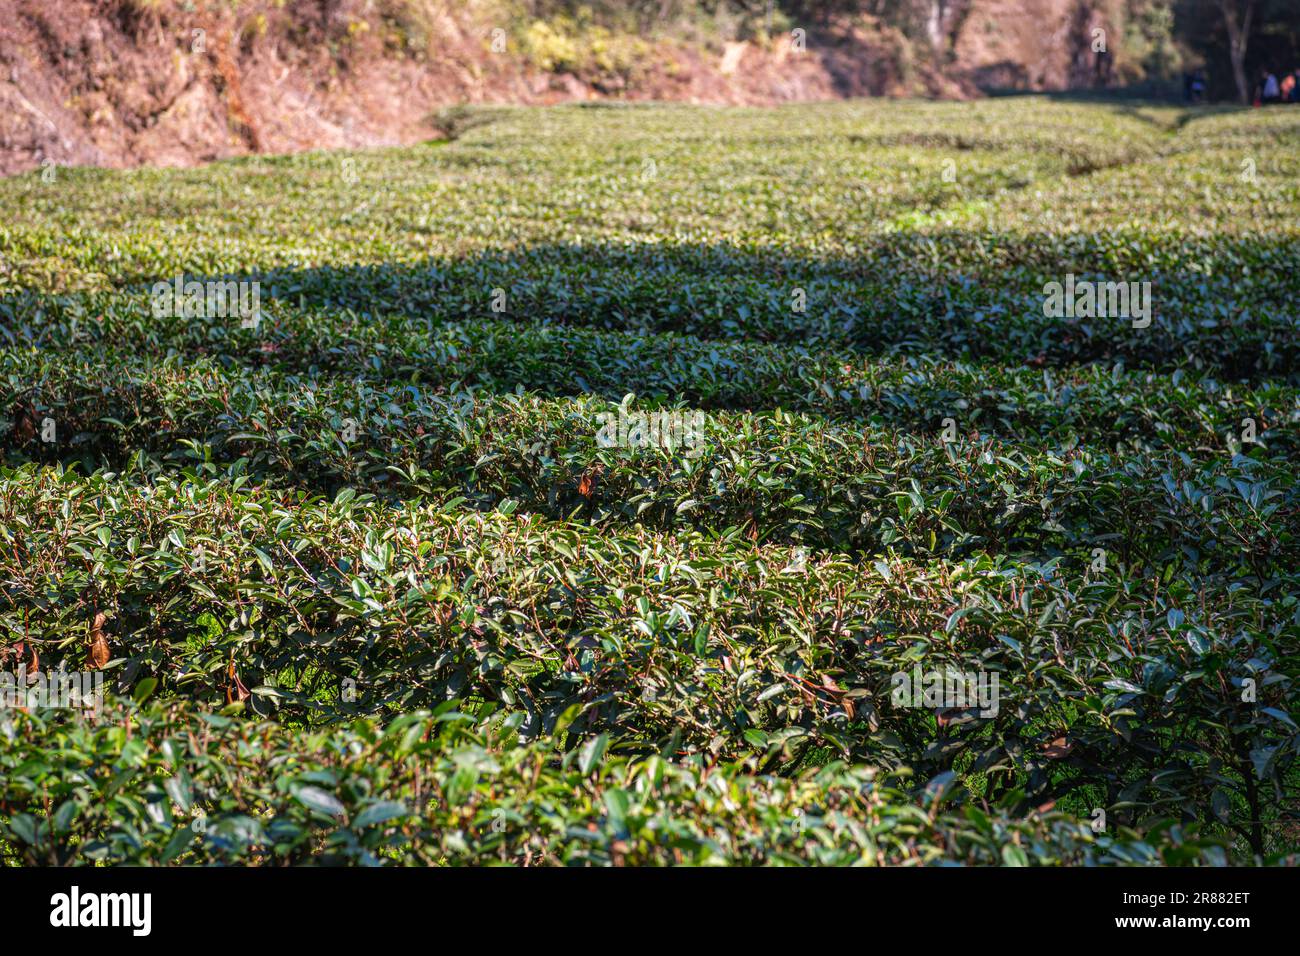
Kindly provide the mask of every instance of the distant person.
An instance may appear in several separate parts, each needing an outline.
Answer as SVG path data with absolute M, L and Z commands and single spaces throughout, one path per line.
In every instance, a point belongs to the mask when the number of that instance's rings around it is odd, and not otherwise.
M 1263 70 L 1261 76 L 1261 94 L 1260 99 L 1263 105 L 1274 105 L 1278 103 L 1280 95 L 1279 83 L 1275 75 L 1267 70 Z
M 1294 73 L 1287 73 L 1282 78 L 1279 84 L 1279 100 L 1286 103 L 1295 102 L 1295 97 L 1296 77 Z
M 1199 68 L 1192 74 L 1191 85 L 1191 101 L 1194 103 L 1200 103 L 1204 95 L 1206 83 L 1204 70 Z

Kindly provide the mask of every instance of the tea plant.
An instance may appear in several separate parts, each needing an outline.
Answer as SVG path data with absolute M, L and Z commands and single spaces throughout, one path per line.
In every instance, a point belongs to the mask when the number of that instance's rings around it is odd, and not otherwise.
M 488 111 L 441 146 L 231 161 L 196 170 L 61 170 L 0 181 L 0 654 L 11 682 L 90 668 L 105 676 L 106 700 L 93 714 L 8 699 L 0 712 L 0 856 L 22 863 L 688 864 L 1201 864 L 1294 862 L 1300 825 L 1300 592 L 1300 269 L 1300 121 L 1285 111 L 1203 113 L 999 99 L 975 104 L 859 103 L 725 111 L 677 106 Z M 1150 316 L 1045 310 L 1051 283 L 1148 283 Z M 258 290 L 256 315 L 159 306 L 176 281 Z M 995 698 L 908 700 L 899 683 L 972 674 Z M 700 422 L 683 433 L 626 424 Z

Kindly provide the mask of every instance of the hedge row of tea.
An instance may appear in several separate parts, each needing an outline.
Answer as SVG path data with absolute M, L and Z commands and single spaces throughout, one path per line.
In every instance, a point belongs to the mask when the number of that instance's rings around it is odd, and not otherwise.
M 66 171 L 0 182 L 8 220 L 0 228 L 0 646 L 7 683 L 94 668 L 107 692 L 98 714 L 14 703 L 0 709 L 0 856 L 30 863 L 737 863 L 1212 864 L 1293 860 L 1300 835 L 1300 489 L 1300 188 L 1300 123 L 1281 112 L 1214 114 L 1035 102 L 843 104 L 731 112 L 669 107 L 496 111 L 454 143 L 372 153 L 255 159 L 188 171 Z M 1045 283 L 1075 280 L 1150 283 L 1150 318 L 1044 315 Z M 258 320 L 161 308 L 156 282 L 258 282 Z M 957 703 L 898 692 L 935 674 L 969 675 L 981 694 Z
M 972 804 L 944 810 L 955 784 L 952 773 L 937 779 L 915 800 L 888 775 L 836 761 L 797 778 L 753 774 L 752 766 L 655 755 L 636 760 L 610 753 L 605 735 L 564 756 L 549 747 L 514 743 L 520 715 L 488 717 L 480 726 L 456 710 L 406 715 L 380 726 L 371 718 L 311 733 L 289 734 L 282 726 L 177 708 L 121 706 L 95 724 L 27 716 L 3 723 L 6 827 L 18 860 L 42 866 L 106 861 L 130 863 L 435 865 L 862 864 L 1214 864 L 1226 861 L 1223 848 L 1171 823 L 1143 837 L 1121 826 L 1104 835 L 1054 810 L 1016 818 Z
M 1015 420 L 999 423 L 1017 439 L 957 430 L 957 418 L 979 420 L 969 400 L 924 409 L 902 397 L 892 407 L 923 430 L 856 423 L 828 423 L 823 417 L 792 413 L 700 412 L 702 427 L 672 448 L 611 445 L 619 419 L 630 420 L 639 405 L 633 399 L 561 398 L 370 385 L 361 378 L 287 376 L 261 370 L 231 373 L 211 363 L 50 362 L 24 355 L 0 382 L 0 400 L 12 404 L 22 422 L 54 421 L 54 441 L 43 441 L 34 426 L 11 437 L 17 449 L 52 464 L 77 462 L 84 470 L 133 468 L 149 474 L 185 468 L 334 495 L 343 488 L 371 491 L 395 503 L 418 494 L 457 497 L 479 509 L 511 505 L 556 519 L 579 516 L 598 526 L 639 524 L 661 530 L 743 531 L 755 542 L 791 542 L 838 552 L 960 558 L 983 552 L 1041 559 L 1088 555 L 1098 546 L 1116 551 L 1128 563 L 1190 564 L 1202 571 L 1248 569 L 1263 577 L 1298 557 L 1295 413 L 1273 405 L 1286 391 L 1240 392 L 1237 401 L 1207 400 L 1162 423 L 1135 415 L 1130 438 L 1105 426 L 1104 399 L 1115 383 L 1100 381 L 1097 420 L 1065 422 L 1055 415 L 1060 406 L 1040 399 L 1041 431 L 1062 437 L 1058 444 L 1020 438 L 1015 426 L 1035 411 L 1033 398 L 998 402 Z M 1237 415 L 1258 423 L 1253 441 L 1238 436 Z M 845 401 L 867 411 L 879 389 Z M 1088 441 L 1089 433 L 1104 433 L 1121 448 Z M 695 411 L 680 406 L 666 411 L 682 422 Z M 37 388 L 30 386 L 32 367 L 42 373 Z

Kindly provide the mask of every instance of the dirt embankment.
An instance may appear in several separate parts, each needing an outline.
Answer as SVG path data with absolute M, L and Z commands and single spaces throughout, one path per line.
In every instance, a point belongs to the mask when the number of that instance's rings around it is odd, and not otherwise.
M 0 175 L 49 164 L 123 166 L 139 164 L 184 165 L 242 154 L 407 143 L 438 135 L 436 110 L 460 103 L 505 102 L 541 104 L 609 97 L 751 104 L 871 95 L 975 96 L 980 72 L 1027 86 L 1058 85 L 1071 45 L 1043 33 L 1044 22 L 1059 23 L 1062 38 L 1079 32 L 1067 15 L 1083 0 L 976 0 L 953 32 L 954 62 L 941 72 L 912 62 L 902 36 L 868 18 L 776 37 L 768 42 L 726 43 L 721 50 L 669 41 L 639 41 L 635 60 L 620 63 L 601 53 L 592 69 L 545 67 L 520 49 L 518 25 L 498 26 L 479 4 L 412 0 L 247 0 L 239 4 L 210 0 L 0 0 Z

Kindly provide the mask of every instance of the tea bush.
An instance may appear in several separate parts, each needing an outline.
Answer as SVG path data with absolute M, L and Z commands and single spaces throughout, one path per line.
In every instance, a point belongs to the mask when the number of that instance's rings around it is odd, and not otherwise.
M 197 170 L 59 170 L 0 182 L 0 581 L 0 648 L 8 675 L 102 669 L 107 697 L 97 716 L 38 706 L 0 708 L 0 856 L 23 863 L 669 864 L 1201 864 L 1294 862 L 1300 823 L 1298 746 L 1300 323 L 1300 121 L 1285 110 L 1218 114 L 1020 99 L 969 104 L 859 103 L 725 111 L 677 106 L 495 110 L 445 145 L 233 161 Z M 1150 282 L 1151 322 L 1045 315 L 1046 282 Z M 155 284 L 177 279 L 258 284 L 258 320 L 160 310 Z M 910 705 L 896 694 L 899 677 L 923 672 L 996 676 L 997 701 Z M 637 447 L 602 437 L 602 426 L 645 412 L 703 426 Z

